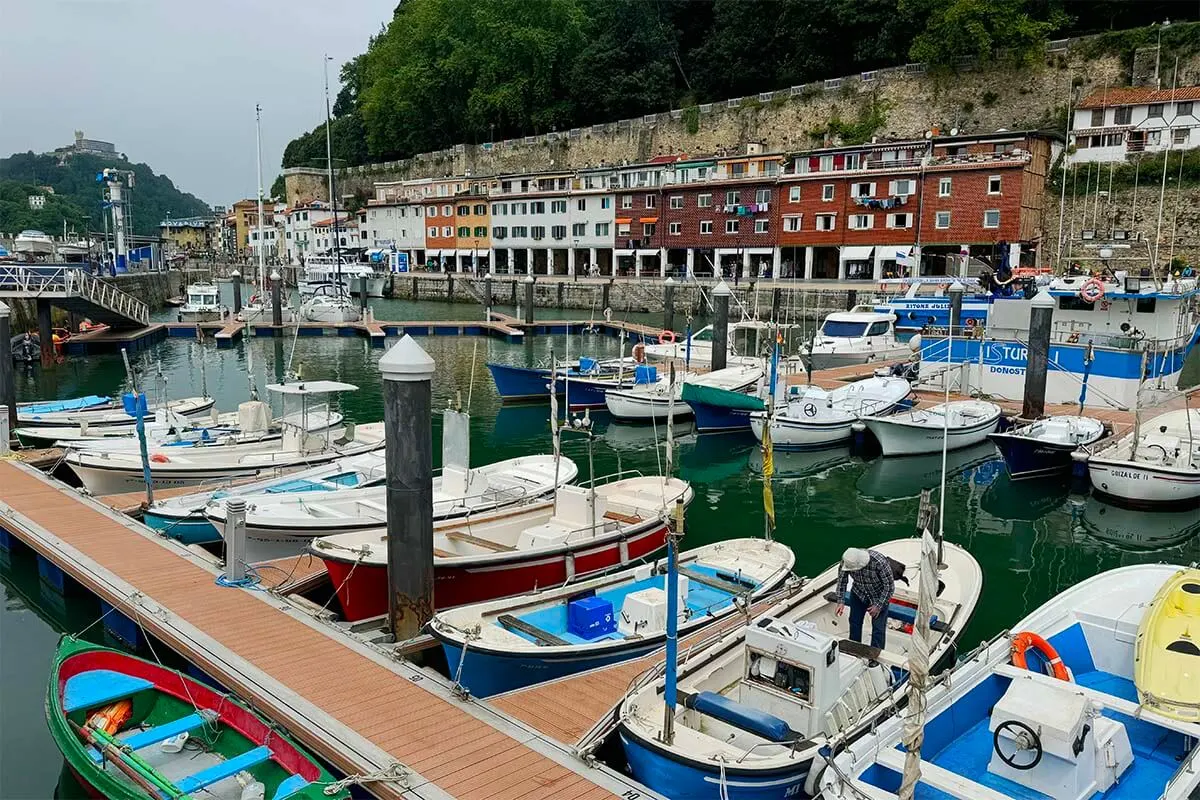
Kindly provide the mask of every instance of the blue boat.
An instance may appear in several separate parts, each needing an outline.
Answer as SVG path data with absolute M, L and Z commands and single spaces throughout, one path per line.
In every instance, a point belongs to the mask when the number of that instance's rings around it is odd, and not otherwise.
M 520 367 L 496 363 L 486 364 L 502 401 L 549 401 L 550 368 Z M 583 356 L 575 366 L 557 368 L 560 379 L 556 384 L 556 392 L 561 396 L 565 396 L 566 388 L 561 378 L 603 378 L 617 375 L 620 360 L 601 361 Z M 592 401 L 591 390 L 584 388 L 580 397 Z M 603 406 L 603 394 L 601 393 L 598 405 Z
M 665 559 L 573 585 L 438 612 L 430 624 L 430 632 L 442 642 L 452 677 L 477 697 L 486 697 L 644 655 L 664 646 L 667 593 L 664 588 Z M 795 554 L 781 543 L 756 539 L 736 539 L 704 546 L 681 554 L 679 571 L 680 633 L 693 633 L 737 612 L 737 597 L 758 598 L 777 587 L 791 574 Z M 479 634 L 468 636 L 465 632 L 476 628 Z
M 714 386 L 685 382 L 682 389 L 681 398 L 693 411 L 696 430 L 699 433 L 750 432 L 750 417 L 753 412 L 765 410 L 765 402 L 756 395 L 733 391 Z
M 1019 426 L 1002 433 L 993 433 L 989 437 L 1000 450 L 1010 475 L 1014 479 L 1024 479 L 1062 473 L 1071 469 L 1072 455 L 1078 448 L 1093 445 L 1106 436 L 1109 432 L 1101 421 L 1089 417 L 1064 415 L 1050 417 Z
M 74 399 L 30 402 L 17 404 L 19 414 L 26 415 L 38 415 L 51 413 L 108 408 L 117 409 L 121 402 L 110 397 L 90 395 Z

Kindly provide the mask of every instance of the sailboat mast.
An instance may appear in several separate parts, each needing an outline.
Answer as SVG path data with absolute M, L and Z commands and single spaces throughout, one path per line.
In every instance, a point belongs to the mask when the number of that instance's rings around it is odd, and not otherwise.
M 328 68 L 328 62 L 333 59 L 326 54 L 324 58 L 324 84 L 326 119 L 325 124 L 327 159 L 327 173 L 329 194 L 332 211 L 332 230 L 335 265 L 336 295 L 340 296 L 342 292 L 342 283 L 339 232 L 339 222 L 334 173 L 332 162 L 331 145 L 331 117 L 329 93 Z
M 257 230 L 258 252 L 258 272 L 260 291 L 265 293 L 266 289 L 265 254 L 263 235 L 263 220 L 264 216 L 261 143 L 261 106 L 256 103 L 256 157 L 258 186 L 257 191 Z

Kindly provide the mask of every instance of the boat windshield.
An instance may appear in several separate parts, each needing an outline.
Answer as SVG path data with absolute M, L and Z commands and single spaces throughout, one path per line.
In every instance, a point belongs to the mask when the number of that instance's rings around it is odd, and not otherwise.
M 863 336 L 867 327 L 867 322 L 861 322 L 826 320 L 823 324 L 822 329 L 823 335 L 831 337 L 846 338 Z
M 707 328 L 696 332 L 691 337 L 691 342 L 711 342 L 713 338 L 713 332 L 711 328 Z

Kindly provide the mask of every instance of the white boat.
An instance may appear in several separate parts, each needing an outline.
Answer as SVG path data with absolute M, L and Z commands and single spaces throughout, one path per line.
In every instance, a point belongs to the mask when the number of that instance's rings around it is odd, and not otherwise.
M 267 390 L 284 396 L 285 418 L 300 420 L 300 424 L 285 424 L 281 440 L 198 448 L 155 447 L 148 455 L 148 466 L 155 488 L 174 488 L 219 482 L 235 477 L 280 475 L 382 447 L 384 443 L 384 424 L 347 425 L 337 438 L 329 429 L 322 433 L 309 433 L 306 421 L 311 397 L 356 390 L 356 386 L 330 381 L 308 381 L 291 384 L 269 385 Z M 64 461 L 93 495 L 103 495 L 144 490 L 142 459 L 138 450 L 71 450 L 64 457 Z M 288 415 L 286 407 L 289 398 L 299 398 L 301 409 L 297 418 Z
M 692 413 L 690 408 L 681 398 L 684 382 L 742 393 L 754 388 L 763 377 L 763 368 L 755 365 L 740 365 L 698 375 L 689 373 L 677 376 L 672 390 L 669 377 L 658 375 L 655 367 L 640 366 L 635 369 L 635 384 L 627 388 L 613 388 L 606 391 L 604 396 L 607 409 L 616 419 L 634 421 L 666 420 L 669 409 L 676 418 L 688 416 Z
M 884 456 L 914 455 L 940 452 L 943 448 L 943 431 L 946 431 L 947 449 L 951 450 L 968 447 L 986 440 L 997 428 L 1002 410 L 997 404 L 979 400 L 958 400 L 924 409 L 917 409 L 888 416 L 866 416 L 862 420 L 878 441 Z
M 989 436 L 1001 452 L 1012 479 L 1025 479 L 1065 472 L 1071 468 L 1073 452 L 1094 445 L 1109 434 L 1109 429 L 1098 419 L 1074 415 L 1056 415 L 1031 422 L 1001 433 L 993 433 Z
M 388 276 L 376 272 L 371 264 L 356 261 L 346 255 L 341 258 L 341 265 L 337 264 L 333 256 L 317 256 L 307 257 L 305 264 L 305 280 L 299 283 L 298 288 L 302 297 L 311 296 L 320 292 L 341 287 L 341 294 L 357 295 L 361 294 L 361 278 L 367 277 L 368 297 L 382 298 Z
M 57 252 L 60 258 L 67 261 L 79 260 L 88 255 L 91 249 L 91 245 L 89 241 L 84 239 L 73 239 L 75 240 L 64 241 L 58 244 L 57 248 Z
M 881 313 L 868 306 L 857 306 L 852 311 L 836 312 L 827 315 L 812 342 L 802 349 L 801 353 L 811 370 L 825 369 L 906 358 L 910 352 L 909 344 L 896 340 L 895 330 L 896 316 L 890 313 Z
M 852 433 L 852 425 L 862 417 L 889 414 L 910 395 L 911 387 L 906 379 L 894 377 L 872 377 L 829 390 L 816 386 L 789 386 L 780 404 L 770 412 L 764 410 L 750 413 L 750 427 L 760 442 L 769 415 L 771 422 L 771 440 L 774 447 L 781 449 L 797 449 L 829 447 L 850 440 Z
M 1187 800 L 1200 788 L 1200 765 L 1196 751 L 1200 724 L 1172 719 L 1139 702 L 1135 681 L 1135 644 L 1140 624 L 1158 590 L 1179 571 L 1175 565 L 1147 564 L 1110 570 L 1076 584 L 1049 601 L 996 639 L 954 669 L 947 680 L 934 682 L 925 694 L 924 737 L 915 796 L 980 800 L 1047 798 L 1060 800 Z M 904 771 L 906 754 L 900 745 L 907 716 L 903 711 L 870 733 L 834 742 L 831 763 L 813 786 L 826 800 L 893 800 Z
M 210 282 L 187 285 L 185 303 L 178 308 L 178 317 L 180 321 L 186 321 L 199 322 L 221 320 L 226 316 L 227 310 L 220 302 L 220 296 L 217 284 Z
M 304 301 L 300 309 L 300 316 L 303 321 L 321 323 L 339 323 L 356 322 L 361 319 L 360 306 L 346 295 L 335 295 L 317 294 Z
M 281 548 L 293 553 L 304 549 L 314 538 L 377 529 L 387 525 L 387 487 L 381 486 L 350 488 L 331 493 L 323 490 L 260 494 L 248 499 L 246 514 L 247 541 L 260 547 Z M 438 522 L 511 506 L 540 498 L 575 479 L 579 470 L 573 461 L 562 457 L 557 467 L 553 455 L 535 455 L 514 458 L 475 468 L 445 466 L 433 480 L 433 519 Z M 224 501 L 218 499 L 208 503 L 205 513 L 215 528 L 222 529 L 226 515 Z
M 871 548 L 905 565 L 912 587 L 898 583 L 888 611 L 889 627 L 884 649 L 878 650 L 848 639 L 848 617 L 836 615 L 839 568 L 835 565 L 742 627 L 692 648 L 679 660 L 677 684 L 682 703 L 675 708 L 672 743 L 664 744 L 664 677 L 652 677 L 631 689 L 619 706 L 619 736 L 634 777 L 661 795 L 679 800 L 802 797 L 811 766 L 822 761 L 820 751 L 831 736 L 864 734 L 891 712 L 903 691 L 903 670 L 913 645 L 911 622 L 915 619 L 921 539 L 887 541 Z M 930 666 L 953 663 L 955 642 L 974 611 L 983 582 L 980 566 L 965 549 L 945 542 L 929 659 Z
M 128 394 L 122 398 L 124 405 L 121 409 L 104 406 L 66 410 L 41 412 L 38 408 L 18 409 L 18 426 L 27 429 L 56 429 L 62 432 L 96 430 L 111 428 L 125 428 L 134 423 L 136 410 L 132 395 Z M 169 401 L 165 404 L 148 404 L 144 418 L 151 421 L 160 409 L 180 417 L 197 417 L 210 412 L 216 402 L 212 397 L 192 397 Z M 54 430 L 42 430 L 48 436 Z
M 1138 429 L 1096 452 L 1088 460 L 1090 478 L 1095 491 L 1127 503 L 1149 506 L 1172 504 L 1192 504 L 1200 501 L 1200 408 L 1172 410 L 1141 423 Z
M 13 246 L 14 252 L 27 257 L 37 257 L 51 255 L 54 250 L 54 241 L 48 234 L 38 230 L 30 229 L 21 231 L 14 239 Z
M 436 613 L 428 630 L 442 642 L 449 665 L 459 665 L 453 677 L 475 697 L 484 697 L 645 655 L 663 646 L 667 611 L 666 562 L 665 558 L 592 579 L 517 597 L 469 605 Z M 737 612 L 739 599 L 757 600 L 791 576 L 795 558 L 791 549 L 775 541 L 744 538 L 708 544 L 679 554 L 679 636 L 685 637 Z
M 805 372 L 804 363 L 796 352 L 801 347 L 802 329 L 799 325 L 782 325 L 758 320 L 747 319 L 728 323 L 726 366 L 761 366 L 764 354 L 769 352 L 777 337 L 783 337 L 779 372 L 784 375 Z M 672 333 L 666 342 L 639 345 L 634 353 L 643 353 L 647 359 L 673 360 L 700 367 L 711 365 L 715 326 L 708 325 L 693 333 L 675 340 Z

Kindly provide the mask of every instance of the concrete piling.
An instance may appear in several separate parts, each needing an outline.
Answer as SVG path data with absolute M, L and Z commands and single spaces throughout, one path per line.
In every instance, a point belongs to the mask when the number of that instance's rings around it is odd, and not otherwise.
M 281 327 L 283 323 L 282 316 L 282 277 L 278 271 L 275 271 L 270 274 L 271 286 L 272 317 L 273 325 L 277 328 Z
M 405 335 L 378 363 L 382 374 L 386 440 L 387 538 L 389 601 L 389 628 L 398 642 L 416 637 L 433 614 L 434 570 L 433 566 L 432 409 L 431 384 L 436 364 L 411 336 Z
M 949 301 L 950 305 L 949 322 L 951 329 L 956 331 L 962 326 L 962 305 L 965 288 L 963 284 L 956 279 L 949 287 Z
M 524 312 L 523 316 L 525 324 L 530 325 L 534 323 L 534 299 L 535 279 L 531 273 L 525 277 L 524 284 Z
M 664 318 L 663 329 L 670 331 L 674 331 L 674 313 L 675 291 L 675 283 L 672 277 L 668 277 L 664 283 Z
M 782 296 L 783 288 L 777 286 L 772 289 L 772 304 L 771 319 L 776 322 L 781 322 Z
M 848 311 L 853 309 L 857 304 L 857 295 L 858 293 L 856 289 L 850 289 L 846 293 L 845 309 Z
M 493 280 L 490 275 L 484 278 L 484 282 L 483 303 L 486 311 L 490 313 L 493 300 Z
M 713 371 L 723 369 L 727 366 L 729 312 L 730 299 L 733 293 L 723 279 L 712 289 L 712 296 L 715 309 L 715 317 L 713 329 L 712 354 L 710 367 Z
M 232 313 L 235 315 L 241 312 L 242 306 L 242 288 L 241 275 L 239 271 L 233 270 L 230 274 L 232 282 L 233 302 Z
M 41 360 L 42 366 L 47 366 L 53 363 L 55 359 L 55 351 L 53 339 L 53 332 L 51 318 L 51 305 L 49 300 L 38 298 L 36 302 L 36 309 Z
M 1052 320 L 1055 303 L 1053 297 L 1043 289 L 1031 302 L 1028 355 L 1025 382 L 1022 415 L 1024 419 L 1035 419 L 1044 415 L 1048 365 Z
M 614 279 L 610 278 L 602 287 L 601 308 L 602 311 L 611 308 L 611 291 Z
M 368 278 L 365 274 L 360 277 L 360 307 L 364 312 L 368 305 Z
M 0 405 L 8 407 L 5 415 L 9 437 L 17 427 L 17 412 L 13 363 L 11 348 L 11 325 L 10 318 L 11 310 L 7 304 L 0 302 Z M 6 435 L 3 443 L 6 448 L 9 439 Z

